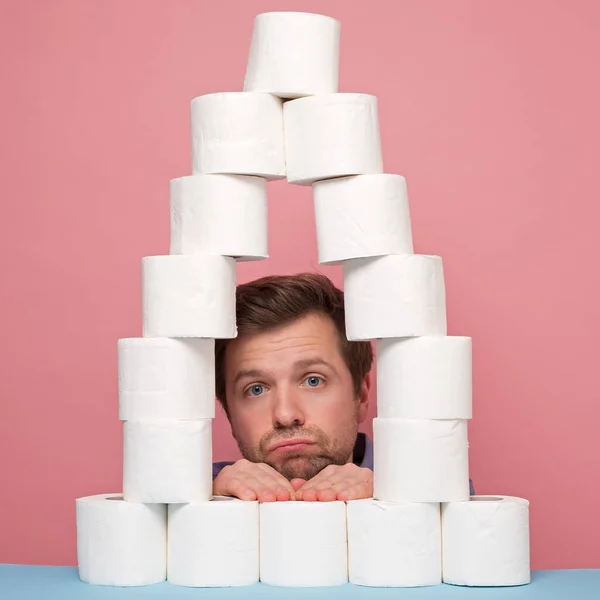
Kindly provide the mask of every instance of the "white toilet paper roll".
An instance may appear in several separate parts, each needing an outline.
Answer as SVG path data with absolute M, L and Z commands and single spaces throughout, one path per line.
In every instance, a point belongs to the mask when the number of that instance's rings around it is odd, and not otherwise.
M 296 587 L 313 587 L 342 585 L 348 581 L 346 520 L 346 504 L 340 501 L 319 502 L 289 501 L 289 502 L 260 503 L 260 581 L 269 585 Z
M 208 501 L 212 495 L 212 420 L 188 420 L 124 421 L 123 426 L 123 496 L 127 502 L 159 503 L 176 503 Z
M 382 338 L 442 335 L 447 334 L 445 285 L 442 259 L 438 256 L 411 254 L 400 254 L 371 258 L 357 258 L 344 262 L 343 267 L 346 325 L 346 335 L 349 340 L 367 340 Z
M 236 175 L 207 175 L 186 176 L 171 180 L 170 185 L 170 255 L 191 254 L 206 254 L 230 256 L 242 261 L 263 259 L 267 257 L 267 182 L 265 178 Z
M 186 338 L 126 338 L 118 340 L 118 370 L 119 420 L 169 419 L 211 419 L 215 417 L 215 373 L 214 339 Z
M 307 95 L 334 93 L 338 91 L 339 53 L 340 22 L 329 16 L 291 11 L 262 13 L 255 17 L 250 46 L 244 85 L 244 91 L 271 93 L 282 98 L 295 98 Z
M 271 180 L 282 179 L 285 175 L 285 147 L 284 142 L 282 100 L 272 95 L 247 92 L 221 92 L 204 95 L 193 99 L 191 103 L 192 165 L 192 174 L 215 173 L 254 175 Z
M 338 93 L 313 96 L 287 101 L 283 108 L 284 117 L 287 176 L 288 183 L 307 185 L 319 180 L 342 176 L 378 173 L 383 173 L 383 162 L 380 135 L 377 99 L 374 95 L 349 93 Z
M 470 586 L 510 586 L 527 584 L 531 582 L 530 562 L 529 503 L 526 499 L 507 496 L 473 496 L 470 501 L 442 504 L 443 581 L 450 584 Z
M 399 339 L 392 338 L 377 340 L 376 344 L 377 366 L 376 372 L 377 382 L 377 416 L 382 418 L 433 419 L 472 419 L 472 342 L 470 337 L 456 336 L 425 336 Z
M 189 337 L 212 338 L 234 338 L 237 334 L 235 306 L 236 260 L 227 256 L 195 255 L 172 255 L 143 257 L 142 263 L 143 337 Z
M 90 584 L 111 586 L 140 586 L 158 583 L 166 579 L 167 559 L 167 507 L 162 504 L 137 504 L 124 502 L 121 494 L 105 494 L 85 497 L 76 499 L 77 554 L 79 575 L 82 581 Z
M 469 478 L 467 420 L 428 420 L 388 419 L 374 418 L 373 423 L 374 449 L 374 499 L 392 502 L 445 502 L 468 500 L 470 491 Z
M 368 499 L 347 502 L 349 569 L 349 582 L 356 585 L 383 587 L 404 587 L 431 586 L 440 584 L 442 571 L 440 507 L 439 503 L 391 503 Z
M 251 585 L 259 581 L 259 511 L 258 502 L 246 501 L 223 497 L 215 497 L 208 502 L 169 505 L 168 520 L 168 581 L 176 585 L 195 587 L 222 587 Z
M 405 178 L 395 174 L 375 174 L 373 175 L 362 175 L 318 181 L 313 186 L 316 228 L 319 262 L 323 264 L 337 264 L 343 260 L 361 257 L 369 257 L 390 254 L 413 254 L 413 245 L 409 205 Z

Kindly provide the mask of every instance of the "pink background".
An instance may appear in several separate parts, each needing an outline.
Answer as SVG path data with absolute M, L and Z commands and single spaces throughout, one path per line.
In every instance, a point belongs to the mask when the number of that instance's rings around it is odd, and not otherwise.
M 274 9 L 329 13 L 342 21 L 340 91 L 368 92 L 378 95 L 385 168 L 408 178 L 416 252 L 439 254 L 444 258 L 450 333 L 473 337 L 475 410 L 470 426 L 471 470 L 478 493 L 517 495 L 531 500 L 532 566 L 536 569 L 600 566 L 600 523 L 597 506 L 600 489 L 600 392 L 597 342 L 600 338 L 599 198 L 597 181 L 600 132 L 598 70 L 600 5 L 593 0 L 564 2 L 530 1 L 263 1 L 33 0 L 1 3 L 0 16 L 3 70 L 2 211 L 0 218 L 0 462 L 0 563 L 76 564 L 74 499 L 79 496 L 121 490 L 121 425 L 117 418 L 116 339 L 141 335 L 140 263 L 142 256 L 169 253 L 168 181 L 190 172 L 189 103 L 195 95 L 241 89 L 254 14 Z M 320 269 L 341 285 L 341 270 L 317 265 L 311 190 L 278 182 L 270 185 L 270 261 L 240 265 L 240 282 L 265 274 Z M 220 414 L 215 426 L 215 460 L 238 457 L 225 418 Z

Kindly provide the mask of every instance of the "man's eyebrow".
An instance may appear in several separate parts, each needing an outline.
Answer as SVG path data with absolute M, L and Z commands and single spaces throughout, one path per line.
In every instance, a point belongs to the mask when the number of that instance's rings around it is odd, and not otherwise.
M 249 369 L 247 370 L 242 370 L 238 371 L 234 379 L 233 383 L 236 384 L 241 380 L 247 378 L 259 378 L 264 377 L 265 373 L 262 371 L 255 369 Z
M 294 363 L 294 366 L 299 369 L 308 369 L 315 366 L 324 366 L 328 368 L 336 374 L 338 373 L 336 368 L 332 364 L 321 358 L 315 357 L 317 358 L 311 358 L 299 360 Z

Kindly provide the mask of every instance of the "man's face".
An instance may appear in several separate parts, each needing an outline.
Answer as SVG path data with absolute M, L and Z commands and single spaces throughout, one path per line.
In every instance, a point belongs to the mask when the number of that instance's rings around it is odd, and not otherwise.
M 330 464 L 341 465 L 350 462 L 359 424 L 366 416 L 368 402 L 369 378 L 364 381 L 359 398 L 354 392 L 351 375 L 340 351 L 338 333 L 331 319 L 322 314 L 310 314 L 270 332 L 239 337 L 231 341 L 226 350 L 225 365 L 226 395 L 232 432 L 244 457 L 250 461 L 267 463 L 288 478 L 310 479 Z

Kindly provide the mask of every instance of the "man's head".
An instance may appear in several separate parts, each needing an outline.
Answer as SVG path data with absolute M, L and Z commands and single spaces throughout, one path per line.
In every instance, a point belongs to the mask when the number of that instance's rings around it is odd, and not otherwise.
M 346 464 L 351 458 L 359 424 L 366 416 L 370 383 L 369 373 L 374 359 L 370 342 L 349 342 L 346 338 L 343 294 L 325 275 L 307 274 L 265 277 L 237 287 L 236 304 L 238 338 L 216 341 L 216 393 L 228 416 L 234 436 L 244 457 L 254 462 L 265 462 L 289 478 L 310 479 L 329 464 Z

